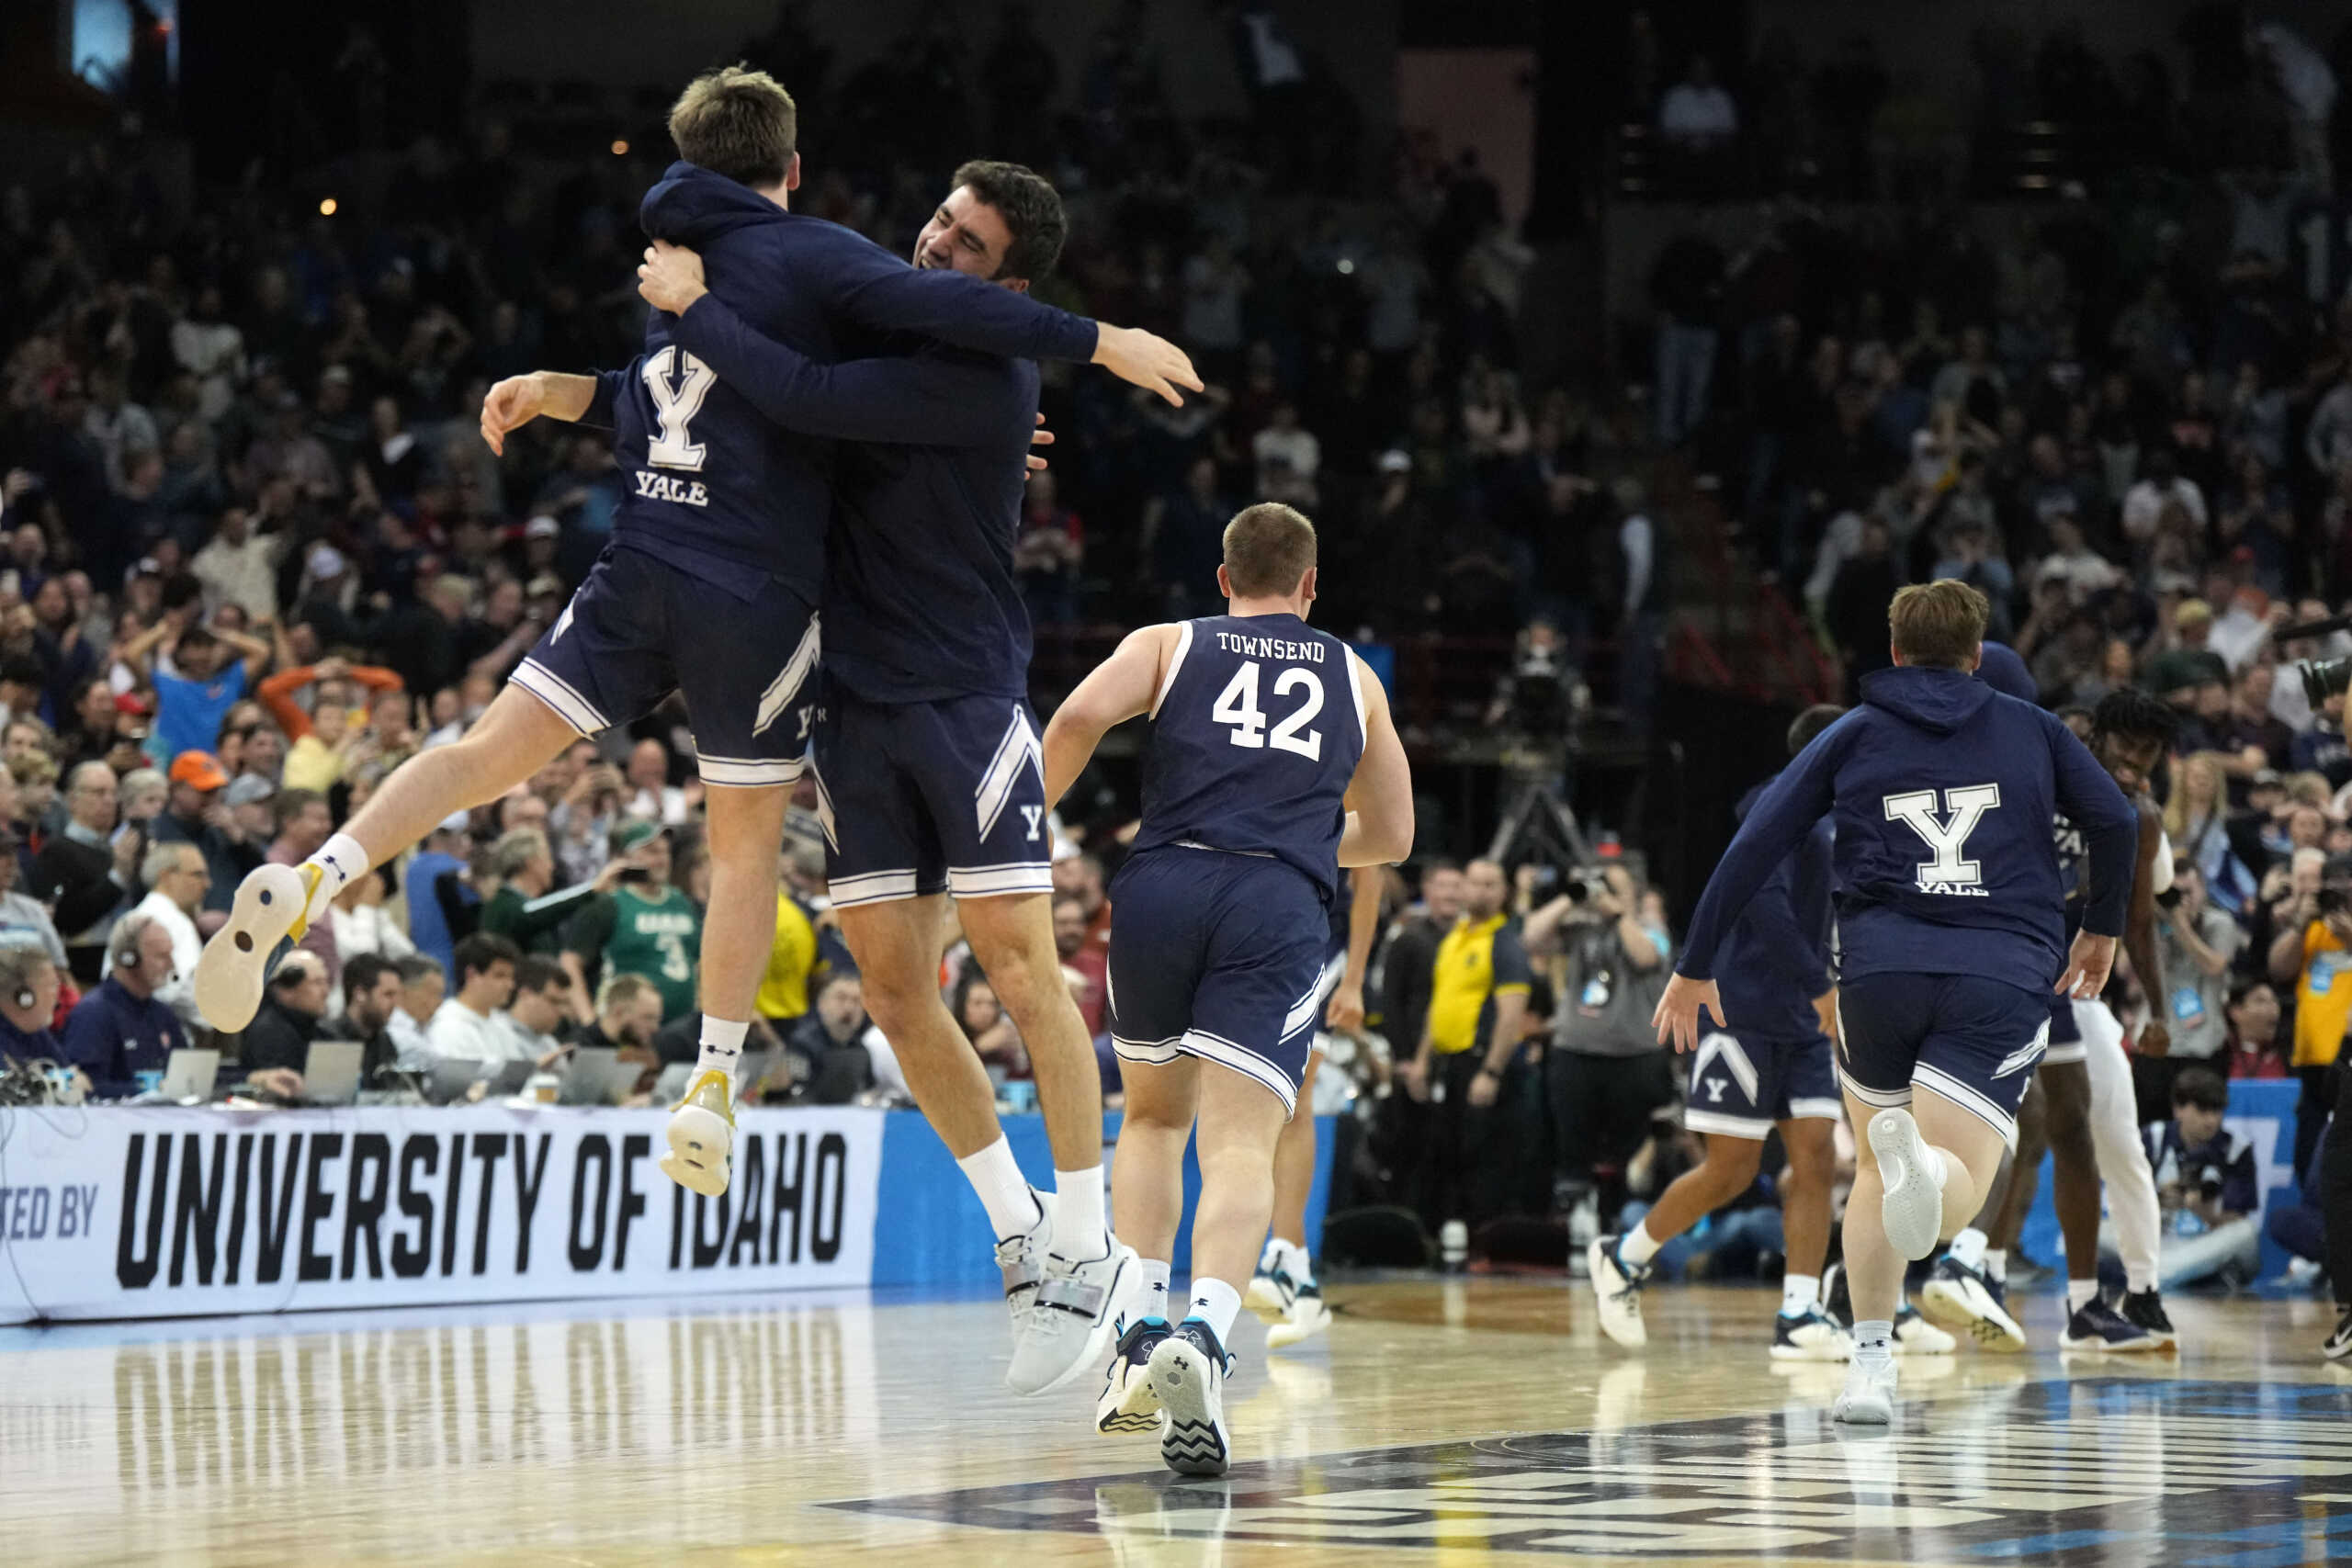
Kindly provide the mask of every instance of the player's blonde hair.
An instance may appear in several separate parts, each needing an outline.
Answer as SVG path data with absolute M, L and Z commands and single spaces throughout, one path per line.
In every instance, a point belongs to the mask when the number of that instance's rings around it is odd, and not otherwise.
M 1899 588 L 1890 605 L 1889 621 L 1893 649 L 1905 665 L 1962 668 L 1980 649 L 1989 618 L 1989 601 L 1978 589 L 1952 578 Z
M 797 106 L 787 91 L 769 74 L 737 64 L 705 73 L 688 84 L 671 111 L 667 127 L 682 158 L 752 188 L 783 185 L 797 153 Z
M 1312 523 L 1297 510 L 1280 502 L 1261 502 L 1245 508 L 1229 522 L 1223 534 L 1224 564 L 1233 595 L 1242 598 L 1286 595 L 1295 591 L 1307 571 L 1317 564 L 1317 536 Z

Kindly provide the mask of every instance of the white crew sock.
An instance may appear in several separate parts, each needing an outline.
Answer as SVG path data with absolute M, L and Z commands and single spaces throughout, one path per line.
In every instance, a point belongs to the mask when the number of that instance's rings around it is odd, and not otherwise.
M 1853 1359 L 1858 1363 L 1883 1366 L 1891 1360 L 1893 1328 L 1892 1320 L 1858 1321 L 1853 1327 L 1855 1348 Z
M 1188 1317 L 1203 1320 L 1216 1333 L 1220 1346 L 1227 1342 L 1241 1303 L 1240 1292 L 1232 1285 L 1221 1280 L 1204 1278 L 1193 1280 Z
M 1947 1256 L 1957 1264 L 1981 1271 L 1984 1268 L 1988 1238 L 1985 1233 L 1972 1225 L 1961 1231 L 1949 1245 Z
M 1660 1249 L 1662 1243 L 1651 1236 L 1645 1220 L 1622 1237 L 1619 1244 L 1619 1255 L 1625 1263 L 1638 1268 L 1648 1263 Z
M 706 1013 L 702 1018 L 696 1073 L 717 1070 L 726 1077 L 730 1094 L 735 1090 L 735 1077 L 748 1029 L 748 1021 L 718 1019 Z
M 1167 1321 L 1170 1292 L 1170 1264 L 1164 1260 L 1142 1259 L 1141 1266 L 1145 1288 L 1141 1316 Z
M 1006 1139 L 1001 1135 L 993 1144 L 956 1161 L 986 1209 L 993 1233 L 1000 1242 L 1035 1229 L 1043 1218 L 1043 1210 L 1016 1163 Z
M 357 841 L 345 833 L 336 832 L 303 864 L 318 866 L 323 874 L 306 908 L 306 919 L 317 919 L 350 882 L 371 868 L 368 855 Z
M 2067 1285 L 2067 1302 L 2070 1314 L 2080 1310 L 2099 1295 L 2098 1281 L 2095 1279 L 2080 1280 L 2070 1279 Z
M 2005 1283 L 2007 1249 L 1985 1247 L 1983 1254 L 1984 1270 L 1988 1279 L 1996 1283 Z
M 1104 1215 L 1103 1177 L 1100 1165 L 1079 1171 L 1056 1170 L 1056 1209 L 1052 1248 L 1056 1255 L 1070 1260 L 1091 1260 L 1108 1255 L 1109 1240 Z
M 1820 1282 L 1819 1276 L 1790 1274 L 1784 1275 L 1783 1294 L 1780 1310 L 1781 1315 L 1792 1318 L 1802 1316 L 1817 1303 Z

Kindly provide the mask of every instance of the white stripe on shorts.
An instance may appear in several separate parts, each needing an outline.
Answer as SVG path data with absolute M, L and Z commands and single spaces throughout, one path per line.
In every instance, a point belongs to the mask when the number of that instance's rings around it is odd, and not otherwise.
M 736 759 L 700 754 L 696 759 L 697 773 L 706 784 L 733 787 L 752 787 L 786 785 L 797 783 L 804 768 L 803 759 Z
M 584 697 L 543 665 L 527 659 L 517 667 L 509 680 L 545 704 L 583 737 L 594 736 L 612 726 Z

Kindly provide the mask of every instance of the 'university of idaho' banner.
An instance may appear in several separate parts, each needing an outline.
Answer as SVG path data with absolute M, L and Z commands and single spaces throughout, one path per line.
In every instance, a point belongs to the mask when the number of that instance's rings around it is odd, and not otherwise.
M 864 1286 L 869 1282 L 885 1111 L 844 1109 L 741 1112 L 731 1190 L 715 1201 L 687 1193 L 658 1172 L 662 1117 L 646 1111 L 368 1108 L 294 1112 L 236 1112 L 215 1110 L 0 1110 L 0 1324 L 42 1319 L 141 1317 L 506 1300 L 577 1299 L 715 1291 Z

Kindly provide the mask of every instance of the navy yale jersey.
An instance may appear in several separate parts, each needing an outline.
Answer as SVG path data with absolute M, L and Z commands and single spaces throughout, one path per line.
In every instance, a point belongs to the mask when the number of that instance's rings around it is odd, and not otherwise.
M 2066 954 L 2065 887 L 2050 825 L 2061 812 L 2083 832 L 2091 884 L 2082 925 L 2101 936 L 2120 934 L 2132 885 L 2137 819 L 2110 777 L 2058 718 L 1954 670 L 1899 667 L 1865 677 L 1861 704 L 1823 733 L 1762 794 L 1727 850 L 1694 914 L 1679 972 L 1694 978 L 1711 977 L 1724 940 L 1742 911 L 1824 816 L 1834 814 L 1841 982 L 1882 973 L 1982 976 L 2026 988 L 2048 987 L 2062 973 Z
M 777 429 L 738 390 L 677 340 L 677 319 L 659 311 L 650 313 L 642 356 L 627 371 L 600 375 L 596 399 L 583 422 L 611 426 L 625 498 L 616 521 L 615 544 L 658 555 L 673 566 L 747 599 L 763 578 L 775 577 L 813 605 L 821 591 L 835 457 L 830 439 Z M 920 271 L 845 227 L 785 210 L 735 181 L 684 162 L 673 164 L 641 203 L 640 220 L 647 234 L 694 248 L 703 258 L 708 289 L 749 326 L 819 363 L 841 357 L 842 333 L 906 332 L 1006 357 L 1090 359 L 1097 339 L 1094 324 L 991 284 L 946 270 Z
M 1364 720 L 1352 657 L 1345 644 L 1285 613 L 1248 617 L 1215 616 L 1185 622 L 1152 712 L 1144 767 L 1143 812 L 1135 853 L 1178 844 L 1277 859 L 1306 875 L 1327 905 L 1338 896 L 1337 850 L 1344 825 L 1343 799 L 1363 750 Z

